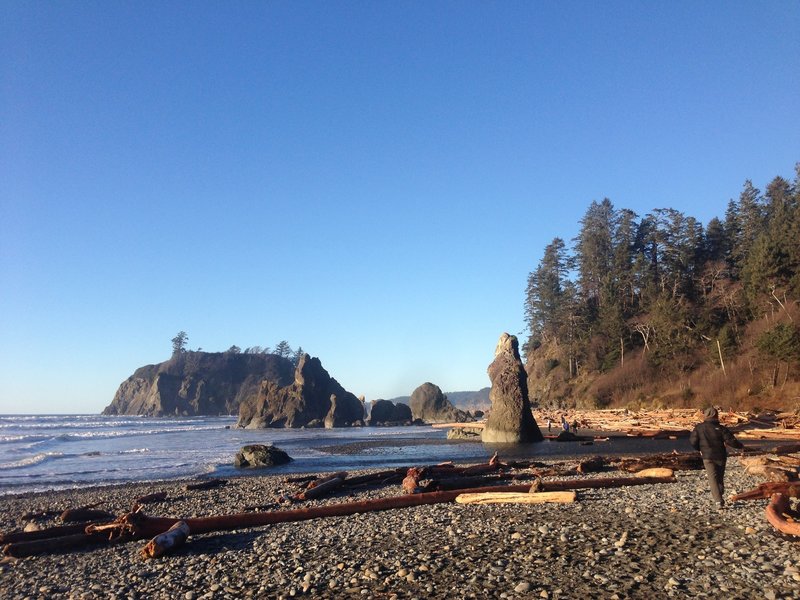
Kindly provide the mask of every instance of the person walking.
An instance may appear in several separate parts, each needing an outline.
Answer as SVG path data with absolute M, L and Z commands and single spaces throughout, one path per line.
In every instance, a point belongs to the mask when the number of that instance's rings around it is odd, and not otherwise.
M 713 499 L 718 505 L 720 509 L 724 507 L 724 479 L 727 457 L 726 446 L 739 449 L 745 447 L 734 436 L 727 427 L 720 424 L 717 409 L 712 406 L 704 410 L 704 421 L 696 426 L 690 435 L 689 442 L 695 449 L 700 451 L 709 480 L 711 494 Z

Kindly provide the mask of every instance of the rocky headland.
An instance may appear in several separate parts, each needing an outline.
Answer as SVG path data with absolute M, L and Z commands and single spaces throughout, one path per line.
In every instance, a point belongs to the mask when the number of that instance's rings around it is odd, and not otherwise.
M 110 405 L 103 410 L 104 415 L 179 416 L 218 415 L 238 414 L 241 401 L 258 393 L 263 381 L 271 381 L 280 386 L 292 383 L 294 367 L 289 359 L 273 354 L 256 354 L 225 352 L 216 353 L 189 351 L 174 354 L 168 361 L 141 367 L 120 385 Z

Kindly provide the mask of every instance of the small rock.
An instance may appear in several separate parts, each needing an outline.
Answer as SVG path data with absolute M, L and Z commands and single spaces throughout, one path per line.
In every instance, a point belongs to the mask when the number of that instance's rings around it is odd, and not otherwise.
M 530 583 L 526 582 L 520 582 L 514 589 L 515 592 L 520 593 L 525 593 L 529 591 L 531 587 Z

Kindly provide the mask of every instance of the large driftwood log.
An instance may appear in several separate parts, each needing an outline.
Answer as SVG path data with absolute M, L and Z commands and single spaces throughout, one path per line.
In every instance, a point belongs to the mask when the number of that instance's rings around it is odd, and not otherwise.
M 59 518 L 63 523 L 74 522 L 82 522 L 95 521 L 104 519 L 113 518 L 113 515 L 107 511 L 99 510 L 89 507 L 81 507 L 73 509 L 68 509 L 62 512 Z
M 15 558 L 19 558 L 52 552 L 56 552 L 72 549 L 106 541 L 102 536 L 92 535 L 84 533 L 66 535 L 58 537 L 28 541 L 21 541 L 7 544 L 3 547 L 2 552 L 5 556 L 10 556 Z
M 770 498 L 774 494 L 779 493 L 791 497 L 800 498 L 800 482 L 768 482 L 762 484 L 751 490 L 730 497 L 732 501 L 760 499 Z
M 202 481 L 186 484 L 185 489 L 189 491 L 196 490 L 202 490 L 211 489 L 222 486 L 227 484 L 227 480 L 221 479 L 210 479 Z
M 14 532 L 0 533 L 0 543 L 23 542 L 67 536 L 85 532 L 87 525 L 98 523 L 98 521 L 90 521 L 41 529 L 32 531 L 18 531 Z
M 778 493 L 772 495 L 769 503 L 766 508 L 766 517 L 769 523 L 776 529 L 782 533 L 800 538 L 800 512 L 791 509 L 789 497 L 783 494 Z
M 576 497 L 576 492 L 572 491 L 554 491 L 552 492 L 518 493 L 512 492 L 495 492 L 473 493 L 465 493 L 458 495 L 455 499 L 456 502 L 462 504 L 490 504 L 503 503 L 526 504 L 559 503 L 570 503 L 575 501 Z
M 156 558 L 164 555 L 172 551 L 176 548 L 184 544 L 190 534 L 189 526 L 183 521 L 179 521 L 173 525 L 170 529 L 163 533 L 156 536 L 143 547 L 140 553 L 143 558 Z
M 319 482 L 312 482 L 315 484 L 296 496 L 297 499 L 302 500 L 307 500 L 319 498 L 330 492 L 342 487 L 343 484 L 348 474 L 345 472 L 339 472 Z

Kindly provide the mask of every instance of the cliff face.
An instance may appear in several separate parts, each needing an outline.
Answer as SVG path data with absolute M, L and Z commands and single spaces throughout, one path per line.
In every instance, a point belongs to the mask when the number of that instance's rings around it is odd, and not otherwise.
M 141 367 L 119 387 L 111 404 L 102 411 L 105 415 L 181 416 L 237 414 L 242 400 L 257 393 L 264 379 L 274 381 L 281 386 L 290 384 L 293 380 L 293 366 L 289 360 L 272 354 L 247 354 L 194 352 L 190 351 L 173 357 L 163 363 Z
M 257 392 L 242 402 L 239 411 L 238 426 L 254 429 L 272 427 L 323 427 L 329 428 L 363 424 L 364 407 L 360 400 L 346 390 L 323 368 L 319 359 L 305 354 L 301 358 L 288 385 L 272 380 L 265 380 L 260 386 Z

